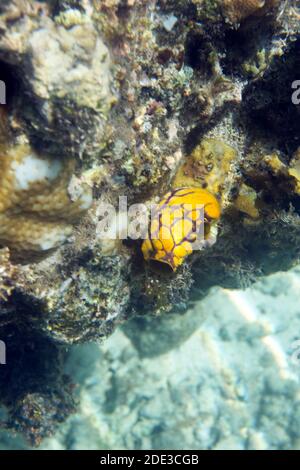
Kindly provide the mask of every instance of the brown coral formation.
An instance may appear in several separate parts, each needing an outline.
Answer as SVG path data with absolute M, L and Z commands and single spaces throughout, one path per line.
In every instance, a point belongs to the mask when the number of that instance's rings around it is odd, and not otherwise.
M 249 16 L 257 12 L 262 9 L 265 5 L 265 0 L 223 0 L 223 7 L 226 15 L 229 20 L 234 23 L 238 23 Z
M 246 163 L 244 170 L 247 177 L 255 189 L 261 192 L 261 196 L 268 197 L 275 201 L 284 201 L 290 198 L 300 197 L 300 172 L 299 166 L 300 159 L 298 149 L 292 156 L 289 163 L 285 162 L 280 154 L 276 152 L 271 154 L 263 155 L 256 161 L 256 165 L 248 167 Z M 248 188 L 248 195 L 254 202 L 255 198 L 253 192 L 253 188 Z M 249 189 L 251 189 L 252 196 L 250 197 Z M 274 186 L 274 180 L 276 183 Z
M 236 24 L 241 22 L 247 18 L 251 16 L 260 16 L 270 12 L 275 9 L 277 9 L 282 2 L 281 0 L 223 0 L 223 10 L 227 19 L 232 23 Z
M 55 248 L 65 241 L 72 231 L 72 223 L 76 222 L 91 204 L 91 193 L 89 189 L 83 187 L 72 201 L 72 195 L 68 189 L 71 177 L 74 170 L 74 160 L 48 158 L 37 154 L 27 145 L 1 147 L 0 170 L 0 245 L 9 247 L 14 255 L 22 255 L 30 258 L 29 253 L 44 253 Z

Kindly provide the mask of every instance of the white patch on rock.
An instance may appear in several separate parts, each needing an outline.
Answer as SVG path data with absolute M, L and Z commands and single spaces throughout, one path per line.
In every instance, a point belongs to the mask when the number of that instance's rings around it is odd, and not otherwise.
M 40 239 L 39 242 L 40 250 L 45 251 L 53 249 L 59 246 L 63 243 L 64 243 L 67 238 L 71 233 L 71 228 L 69 227 L 65 227 L 61 229 L 56 229 L 43 234 Z
M 93 200 L 92 196 L 92 192 L 89 190 L 84 192 L 83 192 L 80 197 L 80 209 L 85 210 L 89 209 L 91 207 Z
M 28 190 L 30 187 L 30 185 L 39 181 L 54 181 L 58 176 L 62 168 L 62 162 L 57 159 L 42 159 L 37 156 L 33 154 L 29 154 L 29 155 L 23 158 L 21 162 L 13 161 L 11 167 L 15 175 L 16 187 L 17 190 Z
M 165 15 L 163 21 L 163 25 L 166 31 L 171 32 L 171 31 L 175 25 L 177 23 L 178 19 L 175 15 L 171 14 L 169 15 Z

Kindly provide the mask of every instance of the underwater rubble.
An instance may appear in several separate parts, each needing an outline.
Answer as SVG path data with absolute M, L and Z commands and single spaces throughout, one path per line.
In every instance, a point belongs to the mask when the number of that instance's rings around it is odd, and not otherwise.
M 239 289 L 249 287 L 258 277 L 290 269 L 300 261 L 300 137 L 299 102 L 292 99 L 297 72 L 300 68 L 300 7 L 295 0 L 50 0 L 46 1 L 0 0 L 0 77 L 7 85 L 7 102 L 0 108 L 0 337 L 7 345 L 7 365 L 0 365 L 1 401 L 6 417 L 0 420 L 2 428 L 22 433 L 31 445 L 37 445 L 48 436 L 76 409 L 76 388 L 63 372 L 67 354 L 75 344 L 104 340 L 121 324 L 134 345 L 147 349 L 147 338 L 153 328 L 161 331 L 160 353 L 165 352 L 163 341 L 175 321 L 178 333 L 192 302 L 206 302 L 211 288 Z M 128 204 L 149 203 L 159 200 L 170 190 L 179 187 L 202 188 L 218 197 L 222 211 L 215 243 L 188 257 L 175 272 L 144 261 L 140 240 L 105 240 L 98 236 L 99 207 L 106 202 L 118 208 L 119 196 L 127 196 Z M 188 323 L 186 337 L 200 326 L 196 318 Z

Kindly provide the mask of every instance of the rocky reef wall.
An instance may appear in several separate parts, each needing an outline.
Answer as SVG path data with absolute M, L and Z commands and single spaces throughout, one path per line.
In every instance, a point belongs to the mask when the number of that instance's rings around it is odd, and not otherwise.
M 75 344 L 105 339 L 120 325 L 131 319 L 139 333 L 150 317 L 173 318 L 180 324 L 192 302 L 205 300 L 210 289 L 217 286 L 229 289 L 244 288 L 261 276 L 292 268 L 299 260 L 300 237 L 299 102 L 292 99 L 299 62 L 299 7 L 296 1 L 184 0 L 65 0 L 33 1 L 0 2 L 0 77 L 7 85 L 7 105 L 1 105 L 0 200 L 0 338 L 7 343 L 7 364 L 1 368 L 2 403 L 6 409 L 5 428 L 23 432 L 32 444 L 37 444 L 75 409 L 70 383 L 63 376 L 64 350 Z M 99 207 L 106 202 L 117 207 L 120 195 L 127 196 L 129 204 L 157 202 L 169 189 L 180 186 L 208 189 L 217 197 L 222 207 L 216 244 L 191 255 L 176 272 L 167 272 L 144 261 L 139 240 L 106 240 L 98 236 Z M 28 354 L 37 359 L 28 362 Z

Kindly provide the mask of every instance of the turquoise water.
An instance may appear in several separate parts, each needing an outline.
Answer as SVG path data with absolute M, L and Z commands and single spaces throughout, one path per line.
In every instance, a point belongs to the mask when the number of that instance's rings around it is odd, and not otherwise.
M 234 291 L 216 288 L 201 302 L 183 316 L 171 316 L 166 319 L 152 319 L 146 324 L 136 320 L 119 329 L 101 346 L 94 344 L 74 347 L 69 356 L 66 370 L 78 384 L 79 409 L 77 414 L 70 417 L 53 437 L 42 442 L 41 449 L 284 449 L 300 447 L 300 363 L 297 356 L 300 325 L 300 268 L 266 277 L 258 282 L 250 289 Z M 1 448 L 27 448 L 25 443 L 2 434 Z

